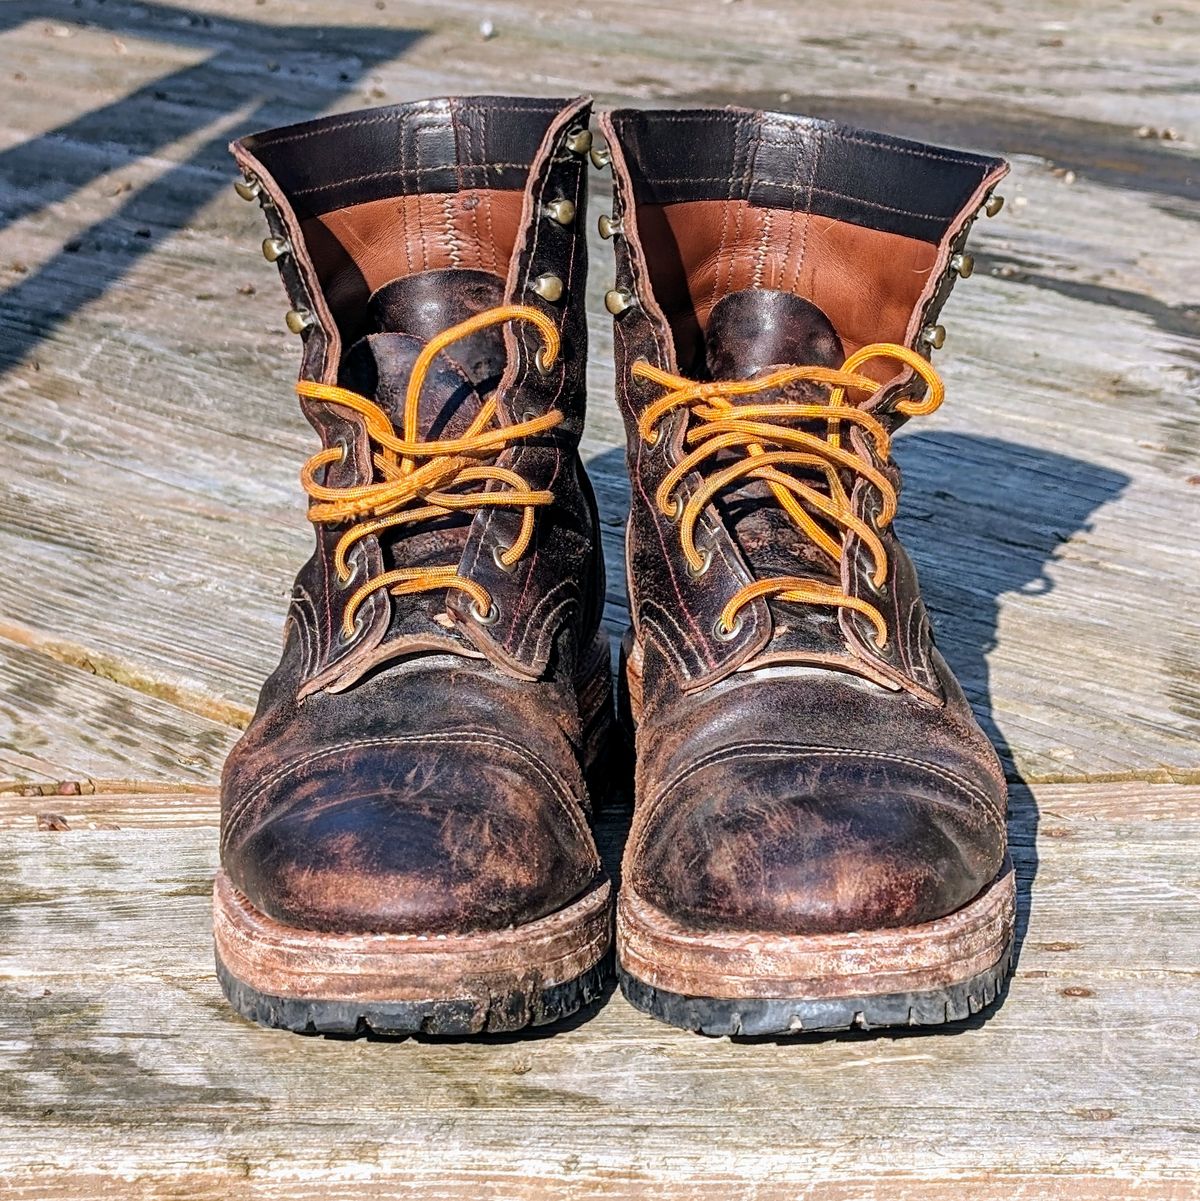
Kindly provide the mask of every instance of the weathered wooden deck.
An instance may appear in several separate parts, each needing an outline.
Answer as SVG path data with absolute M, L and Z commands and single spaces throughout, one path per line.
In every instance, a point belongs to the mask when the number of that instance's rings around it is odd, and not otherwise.
M 187 8 L 113 0 L 12 0 L 0 6 L 0 1073 L 0 1197 L 411 1198 L 944 1199 L 966 1197 L 1200 1197 L 1200 627 L 1197 519 L 1200 515 L 1200 9 L 1185 1 L 1093 6 L 1059 0 L 605 4 L 212 0 Z M 556 1031 L 470 1043 L 324 1041 L 257 1030 L 227 1011 L 211 973 L 207 895 L 216 860 L 217 771 L 275 657 L 289 580 L 311 542 L 295 472 L 313 442 L 290 397 L 296 357 L 274 271 L 258 257 L 259 213 L 232 197 L 229 136 L 334 109 L 456 91 L 595 92 L 602 102 L 733 101 L 815 112 L 1013 156 L 1005 213 L 976 232 L 977 271 L 946 308 L 948 404 L 898 443 L 909 481 L 902 514 L 946 651 L 1012 772 L 1011 830 L 1023 890 L 1020 962 L 1004 1007 L 955 1031 L 770 1043 L 705 1040 L 650 1022 L 615 997 Z M 616 565 L 625 498 L 605 313 L 596 302 L 588 452 Z M 591 285 L 598 301 L 609 277 L 609 249 L 597 239 Z M 624 624 L 622 571 L 611 572 L 610 627 Z M 619 815 L 603 831 L 611 855 L 621 838 Z

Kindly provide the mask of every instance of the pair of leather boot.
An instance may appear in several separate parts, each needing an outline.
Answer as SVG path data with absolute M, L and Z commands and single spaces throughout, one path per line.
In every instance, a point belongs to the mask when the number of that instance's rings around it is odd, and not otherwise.
M 261 203 L 303 353 L 297 392 L 322 445 L 301 470 L 317 547 L 295 582 L 282 658 L 225 770 L 214 920 L 219 976 L 233 1006 L 258 1022 L 302 1031 L 460 1034 L 549 1022 L 602 993 L 613 961 L 630 1002 L 667 1022 L 711 1033 L 768 1033 L 959 1019 L 994 999 L 1012 955 L 1013 873 L 1006 856 L 1004 775 L 933 641 L 912 566 L 892 530 L 900 479 L 889 445 L 897 426 L 938 406 L 943 388 L 927 357 L 943 336 L 934 321 L 956 275 L 969 273 L 965 236 L 1005 169 L 1003 162 L 804 118 L 736 109 L 614 113 L 600 119 L 608 149 L 593 147 L 588 101 L 481 97 L 422 102 L 316 120 L 236 142 L 241 195 Z M 585 217 L 588 157 L 614 172 L 614 212 L 599 223 L 615 246 L 616 280 L 608 295 L 632 490 L 626 557 L 632 625 L 622 648 L 619 725 L 614 713 L 596 502 L 579 457 L 587 361 Z M 596 854 L 591 819 L 626 771 L 623 726 L 636 729 L 636 798 L 619 899 Z

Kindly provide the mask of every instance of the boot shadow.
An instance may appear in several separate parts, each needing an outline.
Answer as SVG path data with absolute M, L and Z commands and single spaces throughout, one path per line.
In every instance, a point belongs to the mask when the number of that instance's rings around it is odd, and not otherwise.
M 1077 458 L 997 438 L 950 431 L 906 433 L 896 440 L 895 453 L 906 479 L 896 527 L 917 567 L 938 645 L 962 685 L 976 717 L 998 752 L 1009 784 L 1009 841 L 1017 875 L 1017 912 L 1014 953 L 1014 971 L 1028 928 L 1038 867 L 1037 837 L 1039 818 L 1036 800 L 1020 771 L 994 699 L 988 657 L 997 644 L 1000 604 L 1007 595 L 1042 596 L 1054 589 L 1051 568 L 1061 548 L 1073 535 L 1087 530 L 1096 511 L 1119 496 L 1130 481 L 1126 475 Z M 609 580 L 605 619 L 610 632 L 619 637 L 627 619 L 624 566 L 624 523 L 629 504 L 624 451 L 618 448 L 593 457 L 587 465 L 599 498 Z M 1002 1005 L 1008 986 L 1007 980 L 997 1001 L 984 1012 L 948 1025 L 737 1040 L 800 1042 L 829 1039 L 898 1038 L 956 1033 L 981 1027 Z M 608 855 L 618 855 L 628 828 L 628 808 L 624 809 L 625 829 L 604 828 Z

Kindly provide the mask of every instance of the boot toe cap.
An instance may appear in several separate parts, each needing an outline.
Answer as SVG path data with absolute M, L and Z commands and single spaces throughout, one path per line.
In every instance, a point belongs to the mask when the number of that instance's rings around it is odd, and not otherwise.
M 800 935 L 899 927 L 930 921 L 956 910 L 977 895 L 1000 870 L 1005 846 L 1002 809 L 983 790 L 934 766 L 902 757 L 849 751 L 830 753 L 798 749 L 719 756 L 659 796 L 635 838 L 625 871 L 637 893 L 684 925 L 695 929 L 775 932 Z
M 228 800 L 223 865 L 233 884 L 262 912 L 286 924 L 309 930 L 363 933 L 450 933 L 502 929 L 535 920 L 568 904 L 593 881 L 600 867 L 584 814 L 565 783 L 526 750 L 509 742 L 415 738 L 374 739 L 370 744 L 331 747 L 278 770 L 238 800 Z

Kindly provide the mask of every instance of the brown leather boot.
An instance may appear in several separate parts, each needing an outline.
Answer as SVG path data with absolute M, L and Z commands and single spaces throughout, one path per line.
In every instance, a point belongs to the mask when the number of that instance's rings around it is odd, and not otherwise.
M 943 389 L 926 356 L 944 337 L 934 321 L 956 275 L 971 270 L 963 247 L 970 224 L 1006 170 L 1005 163 L 800 117 L 730 110 L 616 113 L 603 121 L 615 175 L 616 212 L 600 226 L 616 240 L 617 284 L 606 300 L 614 315 L 618 387 L 627 429 L 632 495 L 628 551 L 633 628 L 627 643 L 627 703 L 637 727 L 637 799 L 618 908 L 618 957 L 625 996 L 663 1021 L 710 1033 L 767 1034 L 873 1025 L 942 1023 L 992 1002 L 1010 966 L 1015 894 L 1005 835 L 1006 788 L 1000 765 L 933 641 L 912 565 L 891 529 L 900 482 L 889 437 L 904 420 L 936 409 Z
M 577 454 L 585 403 L 585 173 L 590 105 L 585 101 L 467 98 L 422 102 L 322 119 L 249 137 L 231 147 L 245 175 L 238 192 L 261 202 L 271 231 L 263 252 L 279 266 L 292 306 L 286 322 L 304 341 L 298 393 L 323 446 L 301 470 L 317 547 L 295 582 L 281 663 L 264 687 L 255 718 L 227 761 L 223 778 L 221 860 L 213 901 L 218 973 L 233 1007 L 260 1023 L 302 1031 L 467 1033 L 549 1022 L 577 1009 L 601 990 L 611 938 L 610 890 L 589 829 L 589 788 L 611 729 L 609 652 L 599 623 L 605 588 L 594 499 Z

